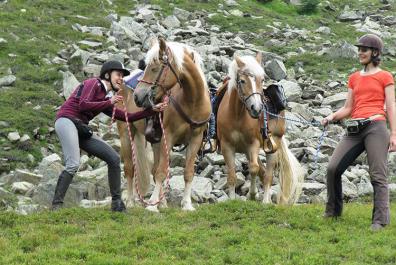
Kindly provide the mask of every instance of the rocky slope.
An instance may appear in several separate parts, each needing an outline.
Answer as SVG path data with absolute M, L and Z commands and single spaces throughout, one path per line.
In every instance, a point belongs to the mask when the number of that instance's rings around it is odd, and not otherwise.
M 296 51 L 285 54 L 277 54 L 268 52 L 247 41 L 249 33 L 245 32 L 235 33 L 222 31 L 218 26 L 209 24 L 205 18 L 214 15 L 203 11 L 191 12 L 175 7 L 171 16 L 164 16 L 159 6 L 151 5 L 140 5 L 127 16 L 120 16 L 114 13 L 108 15 L 107 19 L 111 22 L 111 27 L 107 28 L 84 24 L 84 19 L 72 26 L 75 31 L 106 37 L 105 43 L 88 39 L 71 45 L 59 51 L 58 56 L 46 62 L 50 64 L 56 63 L 64 65 L 62 96 L 68 97 L 75 86 L 84 78 L 97 75 L 102 63 L 110 58 L 122 61 L 131 69 L 135 69 L 139 59 L 143 58 L 153 36 L 163 35 L 168 40 L 187 43 L 198 51 L 203 58 L 207 80 L 215 85 L 222 82 L 234 54 L 253 55 L 260 50 L 264 56 L 263 66 L 267 75 L 266 83 L 279 82 L 284 87 L 288 102 L 288 124 L 286 137 L 289 143 L 289 147 L 306 169 L 306 175 L 300 203 L 324 202 L 326 197 L 325 172 L 329 157 L 344 131 L 341 125 L 330 125 L 318 152 L 317 149 L 323 130 L 313 124 L 344 104 L 347 73 L 331 72 L 327 82 L 314 80 L 300 62 L 290 69 L 285 66 L 286 62 L 296 54 L 314 53 L 320 56 L 325 55 L 335 59 L 344 58 L 355 60 L 358 50 L 349 42 L 331 43 L 325 40 L 324 36 L 333 32 L 329 27 L 322 26 L 313 31 L 302 28 L 297 28 L 278 22 L 265 26 L 270 29 L 265 45 L 286 46 L 293 38 L 303 42 L 314 39 L 320 44 L 306 46 L 302 44 Z M 44 151 L 47 155 L 34 170 L 19 169 L 0 176 L 0 205 L 23 214 L 30 213 L 47 207 L 52 197 L 57 178 L 62 169 L 61 154 L 49 149 Z M 106 165 L 99 160 L 83 155 L 81 160 L 82 165 L 66 196 L 66 204 L 87 207 L 109 204 Z M 228 199 L 226 187 L 226 171 L 223 157 L 219 154 L 209 154 L 197 163 L 197 171 L 193 184 L 193 199 L 198 203 L 208 203 L 224 201 Z M 380 12 L 371 14 L 346 7 L 338 18 L 340 22 L 353 24 L 357 31 L 380 34 L 388 44 L 395 43 L 396 16 L 382 16 Z M 342 176 L 344 197 L 346 201 L 352 201 L 373 193 L 364 154 Z M 183 176 L 184 154 L 179 152 L 172 152 L 170 191 L 167 197 L 172 204 L 179 204 L 184 186 Z M 109 119 L 105 116 L 99 116 L 91 123 L 102 137 L 118 150 L 120 145 L 115 128 L 108 130 Z M 246 158 L 242 155 L 238 155 L 236 161 L 238 172 L 238 194 L 244 200 L 250 184 L 247 168 Z M 245 16 L 238 8 L 238 2 L 227 0 L 217 10 L 225 16 Z M 12 132 L 8 134 L 8 141 L 22 143 L 30 141 L 29 135 L 22 135 L 18 132 Z M 390 176 L 396 176 L 396 162 L 394 153 L 389 156 Z M 16 76 L 9 75 L 0 78 L 0 86 L 10 86 Z M 396 54 L 395 46 L 389 45 L 385 51 L 385 56 L 394 61 Z M 390 1 L 383 1 L 382 9 L 386 10 L 394 3 Z M 278 188 L 276 178 L 272 189 L 275 196 Z M 391 192 L 396 193 L 396 183 L 390 185 Z M 333 8 L 329 2 L 324 2 L 324 8 Z M 259 158 L 265 161 L 265 156 L 262 152 Z M 391 182 L 396 182 L 396 178 L 391 177 Z

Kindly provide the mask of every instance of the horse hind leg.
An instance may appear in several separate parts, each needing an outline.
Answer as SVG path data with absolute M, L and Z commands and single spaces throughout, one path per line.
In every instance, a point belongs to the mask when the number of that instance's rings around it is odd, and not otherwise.
M 186 163 L 184 173 L 185 187 L 183 197 L 181 204 L 182 210 L 190 211 L 194 211 L 195 209 L 192 204 L 191 198 L 192 186 L 192 182 L 194 175 L 194 167 L 195 159 L 201 145 L 202 139 L 202 132 L 201 134 L 196 136 L 192 139 L 191 140 L 187 148 L 186 153 Z
M 276 161 L 275 156 L 275 154 L 267 154 L 266 157 L 266 170 L 261 179 L 263 186 L 263 192 L 264 190 L 262 203 L 266 204 L 270 204 L 272 203 L 271 196 L 271 189 L 273 178 L 273 173 L 275 166 Z
M 135 194 L 136 194 L 134 186 L 134 175 L 132 163 L 129 160 L 128 162 L 124 162 L 124 170 L 125 176 L 127 179 L 127 192 L 126 205 L 129 209 L 130 208 L 135 206 Z

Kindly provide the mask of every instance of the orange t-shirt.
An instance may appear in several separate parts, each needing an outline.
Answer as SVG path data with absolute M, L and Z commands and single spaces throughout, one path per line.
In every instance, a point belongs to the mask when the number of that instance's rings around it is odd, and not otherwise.
M 385 112 L 384 108 L 385 100 L 385 87 L 394 84 L 394 80 L 392 75 L 388 72 L 383 70 L 376 73 L 368 75 L 361 75 L 360 71 L 353 73 L 349 78 L 348 83 L 348 87 L 353 90 L 353 108 L 351 117 L 352 119 L 359 118 L 368 118 L 374 115 L 378 114 L 382 114 L 384 116 L 375 120 L 385 120 Z

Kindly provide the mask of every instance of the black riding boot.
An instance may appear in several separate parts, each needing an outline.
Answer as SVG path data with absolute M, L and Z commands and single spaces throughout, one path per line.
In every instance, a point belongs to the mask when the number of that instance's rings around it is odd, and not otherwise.
M 65 169 L 60 175 L 55 189 L 54 198 L 53 198 L 51 210 L 57 210 L 63 206 L 63 201 L 67 190 L 73 178 L 73 175 L 68 172 Z
M 108 171 L 109 177 L 109 184 L 110 192 L 112 197 L 111 210 L 115 212 L 125 212 L 126 210 L 125 204 L 123 202 L 121 198 L 121 177 L 119 163 L 115 163 L 115 165 L 110 165 L 108 166 L 109 172 Z

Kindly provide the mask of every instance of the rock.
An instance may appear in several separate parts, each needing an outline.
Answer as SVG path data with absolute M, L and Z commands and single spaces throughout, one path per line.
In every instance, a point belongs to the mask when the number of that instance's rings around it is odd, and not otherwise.
M 7 76 L 1 77 L 0 80 L 0 87 L 8 86 L 12 85 L 16 81 L 16 77 L 13 75 L 9 75 Z
M 172 15 L 167 17 L 160 23 L 168 29 L 179 28 L 181 24 L 179 20 L 178 20 L 176 16 Z
M 48 156 L 43 158 L 41 162 L 42 166 L 43 164 L 44 166 L 49 165 L 55 162 L 60 162 L 61 160 L 60 156 L 57 154 L 52 154 Z
M 184 168 L 185 166 L 185 155 L 180 153 L 174 152 L 172 152 L 170 156 L 170 161 L 171 159 L 170 166 L 171 167 L 180 167 Z
M 267 75 L 272 79 L 278 81 L 286 78 L 287 76 L 287 71 L 285 66 L 282 61 L 276 59 L 268 61 L 265 65 L 264 68 L 264 69 Z
M 311 121 L 313 119 L 313 115 L 309 109 L 308 106 L 308 104 L 303 104 L 295 103 L 291 104 L 290 102 L 291 111 L 295 113 L 297 113 L 301 116 L 307 121 Z
M 315 32 L 325 34 L 327 35 L 331 33 L 331 29 L 330 28 L 325 26 L 322 26 L 318 28 Z
M 63 83 L 62 81 L 63 89 L 63 96 L 64 94 L 65 99 L 68 99 L 71 94 L 74 90 L 80 83 L 76 78 L 71 72 L 68 71 L 61 74 L 63 74 Z
M 230 11 L 230 14 L 234 16 L 241 17 L 243 17 L 244 13 L 243 15 L 243 12 L 237 9 L 234 9 Z
M 10 142 L 14 143 L 20 140 L 21 137 L 20 136 L 18 132 L 11 132 L 9 133 L 8 133 L 7 137 L 9 141 L 12 141 Z
M 279 83 L 284 89 L 285 94 L 288 102 L 293 101 L 298 101 L 301 97 L 302 91 L 301 87 L 297 83 L 290 81 L 284 80 L 279 81 Z
M 102 43 L 100 42 L 94 41 L 85 40 L 77 42 L 82 45 L 88 46 L 90 48 L 94 48 L 92 49 L 98 48 L 102 46 Z
M 173 15 L 177 17 L 179 20 L 184 21 L 189 21 L 187 20 L 191 19 L 191 13 L 188 11 L 175 7 L 173 13 Z
M 236 1 L 232 0 L 226 0 L 225 3 L 226 6 L 231 7 L 239 6 L 239 5 Z
M 213 184 L 211 179 L 206 178 L 194 177 L 192 184 L 192 199 L 193 199 L 197 202 L 204 202 L 211 198 L 210 194 L 213 188 Z
M 206 154 L 205 156 L 209 161 L 212 165 L 225 165 L 225 161 L 223 156 L 219 154 L 215 153 L 208 153 L 210 154 Z
M 30 140 L 30 136 L 26 134 L 24 134 L 20 139 L 19 141 L 23 143 L 24 142 L 26 142 Z
M 326 97 L 322 102 L 322 106 L 328 106 L 328 105 L 332 106 L 333 109 L 337 109 L 341 108 L 344 104 L 347 97 L 347 92 L 340 92 L 342 93 L 338 93 L 332 96 Z
M 15 193 L 22 194 L 26 194 L 26 192 L 30 190 L 30 189 L 34 187 L 34 185 L 28 182 L 22 181 L 24 182 L 16 182 L 12 183 L 11 187 L 11 191 Z
M 344 199 L 349 200 L 355 200 L 358 196 L 358 191 L 356 186 L 351 182 L 343 175 L 342 178 L 342 187 Z
M 340 21 L 345 22 L 353 21 L 357 20 L 361 20 L 363 17 L 362 13 L 357 11 L 352 11 L 345 9 L 340 15 L 338 18 Z
M 208 165 L 199 175 L 198 177 L 208 178 L 212 178 L 211 177 L 214 172 L 214 167 L 212 165 Z
M 185 186 L 184 177 L 183 175 L 174 175 L 176 176 L 172 176 L 169 181 L 169 185 L 171 190 L 175 190 L 184 191 Z
M 13 175 L 12 174 L 12 179 L 11 179 L 6 183 L 11 184 L 11 182 L 28 182 L 33 184 L 36 185 L 41 182 L 41 181 L 43 178 L 43 176 L 39 174 L 37 174 L 24 170 L 20 169 L 16 169 Z
M 326 190 L 326 185 L 321 183 L 303 183 L 302 185 L 302 189 L 304 193 L 304 194 L 309 195 L 319 195 L 325 188 Z

